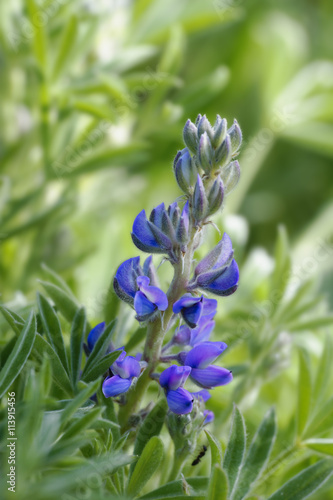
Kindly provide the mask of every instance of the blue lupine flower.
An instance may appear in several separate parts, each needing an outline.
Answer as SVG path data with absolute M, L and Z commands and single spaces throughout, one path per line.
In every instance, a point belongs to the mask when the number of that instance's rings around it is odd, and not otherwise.
M 167 297 L 165 293 L 157 287 L 157 279 L 151 256 L 146 259 L 142 270 L 140 263 L 140 257 L 131 258 L 122 263 L 117 270 L 114 280 L 114 289 L 117 295 L 123 300 L 131 305 L 136 310 L 137 314 L 136 318 L 140 321 L 145 321 L 152 318 L 152 316 L 157 310 L 164 311 L 168 305 Z M 153 286 L 150 285 L 150 279 L 153 283 Z
M 192 391 L 192 396 L 193 396 L 198 399 L 202 399 L 205 403 L 206 402 L 211 398 L 211 395 L 208 390 L 202 389 L 201 391 L 195 392 L 193 393 Z
M 227 345 L 223 342 L 203 342 L 196 345 L 188 352 L 182 352 L 178 354 L 178 358 L 182 365 L 191 366 L 190 378 L 198 385 L 206 389 L 210 389 L 214 387 L 228 384 L 232 379 L 232 373 L 228 370 L 224 368 L 210 365 L 210 363 L 214 362 L 221 353 L 226 349 Z
M 207 367 L 210 363 L 214 362 L 227 347 L 227 345 L 223 342 L 203 342 L 193 347 L 188 353 L 182 353 L 183 364 L 192 368 L 197 369 L 202 369 Z
M 209 341 L 210 335 L 213 330 L 215 326 L 215 321 L 211 320 L 205 316 L 200 319 L 198 326 L 194 329 L 191 330 L 191 335 L 189 344 L 193 347 L 201 342 L 205 342 Z
M 161 374 L 159 380 L 161 386 L 168 391 L 168 390 L 172 390 L 174 391 L 181 386 L 183 386 L 191 371 L 191 368 L 188 366 L 182 366 L 172 365 L 164 370 Z
M 173 312 L 176 314 L 180 313 L 185 321 L 189 326 L 190 328 L 194 328 L 198 326 L 199 321 L 202 316 L 207 316 L 210 318 L 215 315 L 217 306 L 217 301 L 214 299 L 209 299 L 202 297 L 195 297 L 190 294 L 184 294 L 179 300 L 174 303 L 173 308 Z
M 167 401 L 169 409 L 174 413 L 179 414 L 187 414 L 192 412 L 193 406 L 193 398 L 192 394 L 180 386 L 177 390 L 171 390 L 167 392 Z
M 157 287 L 149 285 L 150 281 L 149 277 L 143 276 L 139 276 L 137 279 L 137 284 L 139 289 L 136 293 L 134 299 L 134 307 L 137 314 L 137 318 L 139 321 L 143 321 L 149 318 L 156 310 L 165 311 L 168 306 L 168 300 L 166 294 L 161 290 Z
M 202 425 L 206 425 L 210 423 L 214 420 L 215 416 L 213 412 L 209 410 L 204 410 L 203 415 L 204 413 L 205 419 Z
M 95 344 L 105 329 L 105 322 L 98 323 L 89 333 L 87 338 L 87 342 L 88 348 L 90 352 L 92 351 Z
M 231 382 L 233 378 L 232 376 L 232 372 L 224 368 L 217 366 L 211 365 L 206 368 L 202 369 L 191 369 L 191 377 L 194 382 L 198 385 L 204 388 L 209 389 L 219 386 L 225 385 Z
M 102 391 L 105 397 L 114 397 L 126 392 L 127 392 L 131 385 L 134 378 L 139 377 L 141 370 L 140 362 L 131 356 L 126 356 L 126 352 L 124 350 L 111 367 L 111 370 L 114 375 L 105 379 L 102 386 Z
M 196 266 L 193 278 L 189 284 L 188 290 L 192 291 L 198 288 L 215 294 L 221 296 L 226 296 L 235 292 L 238 286 L 239 276 L 239 272 L 237 264 L 233 257 L 232 243 L 228 235 L 225 232 L 222 239 L 210 253 Z
M 178 262 L 180 251 L 184 252 L 188 243 L 190 238 L 189 233 L 190 226 L 189 207 L 189 202 L 185 204 L 181 213 L 176 201 L 166 209 L 163 203 L 154 208 L 148 220 L 144 209 L 140 212 L 133 223 L 132 236 L 132 240 L 137 247 L 144 252 L 168 254 L 171 261 Z

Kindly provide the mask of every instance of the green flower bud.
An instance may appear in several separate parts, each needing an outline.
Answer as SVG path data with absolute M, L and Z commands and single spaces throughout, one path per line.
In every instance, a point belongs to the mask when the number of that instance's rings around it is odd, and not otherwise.
M 192 120 L 187 120 L 187 121 L 183 130 L 183 137 L 185 144 L 189 149 L 192 153 L 196 154 L 198 143 L 199 142 L 198 138 L 197 127 L 190 121 Z
M 193 214 L 196 221 L 198 222 L 202 221 L 206 217 L 208 205 L 208 201 L 206 195 L 204 186 L 201 178 L 199 174 L 198 174 L 193 196 Z
M 242 142 L 242 133 L 238 123 L 236 119 L 235 119 L 233 124 L 231 128 L 228 131 L 228 135 L 230 136 L 232 151 L 233 156 L 239 149 Z
M 192 193 L 196 181 L 197 173 L 197 169 L 194 161 L 190 154 L 188 149 L 185 148 L 177 154 L 174 163 L 174 173 L 178 184 L 181 189 L 187 194 Z
M 227 134 L 227 121 L 225 118 L 221 119 L 221 118 L 218 114 L 217 117 L 213 130 L 212 145 L 215 149 L 219 147 L 225 139 Z
M 240 166 L 237 160 L 232 162 L 222 171 L 221 176 L 224 186 L 224 192 L 225 194 L 229 194 L 236 186 L 239 180 L 240 176 Z
M 206 131 L 200 137 L 198 152 L 198 157 L 199 163 L 202 169 L 208 174 L 209 174 L 212 168 L 213 161 L 214 157 L 214 151 L 211 144 L 209 137 Z
M 230 162 L 232 158 L 232 151 L 231 140 L 228 134 L 225 139 L 215 152 L 215 162 L 222 168 L 230 163 Z
M 204 115 L 199 122 L 198 125 L 197 130 L 198 128 L 198 136 L 199 140 L 200 138 L 205 132 L 207 133 L 209 138 L 212 138 L 213 136 L 213 130 L 211 125 L 209 121 L 206 116 L 207 115 Z
M 211 215 L 218 211 L 221 207 L 223 202 L 224 194 L 224 187 L 222 179 L 219 176 L 215 181 L 209 193 L 208 198 L 208 211 L 207 215 Z

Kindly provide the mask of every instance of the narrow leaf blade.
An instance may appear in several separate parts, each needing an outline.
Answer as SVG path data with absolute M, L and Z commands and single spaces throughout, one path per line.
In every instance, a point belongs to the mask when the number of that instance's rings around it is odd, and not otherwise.
M 246 443 L 246 431 L 244 419 L 239 409 L 238 409 L 236 405 L 234 407 L 232 423 L 229 439 L 223 462 L 223 467 L 226 472 L 228 478 L 230 491 L 232 491 L 234 485 L 244 458 Z
M 162 441 L 158 436 L 154 436 L 147 443 L 134 469 L 133 473 L 129 482 L 127 492 L 131 495 L 137 495 L 155 472 L 159 466 L 163 458 L 164 453 L 164 449 Z

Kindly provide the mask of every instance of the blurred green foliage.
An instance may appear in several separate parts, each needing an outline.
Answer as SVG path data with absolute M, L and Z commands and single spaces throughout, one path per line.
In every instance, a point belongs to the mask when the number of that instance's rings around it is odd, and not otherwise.
M 237 190 L 228 197 L 225 212 L 214 221 L 231 235 L 242 274 L 238 293 L 220 302 L 217 335 L 230 345 L 223 362 L 234 368 L 235 384 L 217 391 L 209 404 L 216 414 L 215 433 L 226 446 L 232 402 L 239 404 L 245 414 L 249 435 L 253 435 L 268 408 L 275 404 L 279 431 L 269 467 L 259 480 L 257 494 L 269 495 L 294 475 L 318 462 L 318 455 L 332 455 L 331 342 L 332 331 L 333 225 L 333 66 L 332 51 L 333 7 L 331 1 L 213 0 L 159 0 L 115 1 L 15 0 L 0 3 L 0 131 L 0 301 L 8 307 L 0 321 L 1 368 L 5 364 L 32 306 L 37 313 L 35 292 L 41 289 L 38 278 L 60 313 L 60 322 L 43 295 L 38 298 L 37 330 L 46 336 L 34 332 L 32 358 L 19 360 L 22 370 L 14 384 L 21 401 L 21 421 L 35 427 L 23 448 L 29 450 L 33 439 L 34 458 L 26 472 L 26 478 L 41 465 L 52 475 L 53 467 L 62 470 L 65 489 L 86 476 L 86 457 L 92 462 L 109 450 L 116 450 L 118 437 L 108 408 L 88 419 L 84 433 L 76 426 L 52 448 L 51 443 L 78 422 L 76 411 L 86 413 L 79 400 L 65 423 L 50 411 L 65 406 L 68 397 L 74 398 L 77 373 L 69 372 L 70 326 L 84 304 L 90 324 L 120 315 L 114 334 L 121 345 L 127 342 L 134 349 L 142 343 L 142 330 L 135 331 L 134 321 L 108 291 L 114 269 L 126 258 L 135 255 L 129 232 L 136 213 L 162 202 L 168 203 L 181 194 L 172 178 L 171 161 L 182 146 L 181 135 L 185 120 L 204 112 L 212 122 L 217 112 L 231 122 L 235 116 L 242 127 L 245 142 L 240 158 L 242 176 Z M 49 364 L 41 359 L 54 350 L 43 313 L 52 315 L 53 330 L 64 334 L 64 344 Z M 204 476 L 211 474 L 210 495 L 214 499 L 214 481 L 222 481 L 219 466 L 210 472 L 204 462 L 199 471 Z M 41 483 L 40 498 L 61 494 L 49 477 Z M 109 491 L 124 492 L 124 478 L 121 470 L 109 482 Z M 331 479 L 315 500 L 333 499 Z M 211 226 L 207 231 L 207 248 L 219 239 Z M 119 450 L 119 466 L 133 460 Z M 53 427 L 54 431 L 41 449 L 40 444 Z M 164 280 L 168 271 L 165 263 L 160 270 Z M 66 478 L 65 468 L 73 467 L 74 473 Z M 0 379 L 5 391 L 8 380 Z M 95 420 L 102 429 L 92 429 Z

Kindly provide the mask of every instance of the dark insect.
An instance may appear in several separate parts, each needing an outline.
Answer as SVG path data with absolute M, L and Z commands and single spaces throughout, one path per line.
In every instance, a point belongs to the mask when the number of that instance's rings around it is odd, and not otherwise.
M 194 466 L 200 463 L 201 458 L 203 458 L 207 450 L 207 447 L 204 445 L 203 445 L 201 450 L 199 454 L 196 459 L 192 462 L 192 466 Z

